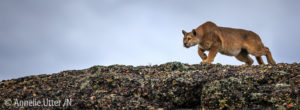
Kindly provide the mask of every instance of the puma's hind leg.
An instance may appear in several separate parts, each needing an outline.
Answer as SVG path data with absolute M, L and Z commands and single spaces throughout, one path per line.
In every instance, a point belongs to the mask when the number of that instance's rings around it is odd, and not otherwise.
M 251 54 L 257 57 L 261 57 L 259 56 L 265 55 L 267 58 L 268 64 L 276 64 L 276 63 L 273 58 L 271 54 L 271 52 L 270 52 L 268 47 L 257 47 L 255 48 L 248 48 L 247 51 Z M 260 59 L 262 62 L 262 59 L 260 58 L 258 58 L 258 62 L 260 65 Z
M 261 56 L 256 56 L 256 59 L 259 65 L 265 64 L 264 63 Z
M 249 66 L 253 64 L 253 61 L 246 50 L 242 50 L 237 56 L 235 56 L 237 59 L 241 61 L 246 63 L 246 65 L 250 65 Z
M 276 64 L 276 62 L 274 60 L 268 47 L 265 47 L 265 49 L 267 60 L 269 64 Z

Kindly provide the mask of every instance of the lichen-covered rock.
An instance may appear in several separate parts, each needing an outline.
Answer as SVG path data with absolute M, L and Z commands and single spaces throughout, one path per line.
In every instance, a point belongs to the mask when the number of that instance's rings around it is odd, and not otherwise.
M 172 62 L 161 65 L 145 66 L 137 66 L 137 67 L 122 65 L 100 66 L 95 66 L 87 69 L 81 70 L 64 71 L 56 74 L 46 75 L 30 76 L 11 80 L 7 80 L 0 82 L 0 108 L 5 109 L 16 109 L 20 108 L 31 109 L 51 108 L 56 109 L 67 109 L 71 108 L 80 109 L 151 109 L 165 108 L 167 109 L 180 108 L 217 109 L 300 109 L 299 101 L 300 97 L 299 91 L 300 85 L 300 64 L 296 63 L 292 64 L 287 64 L 281 63 L 276 65 L 244 66 L 235 66 L 216 64 L 199 64 L 191 65 L 178 62 Z M 65 106 L 62 102 L 56 106 L 16 106 L 17 100 L 31 100 L 42 101 L 46 99 L 57 101 L 58 100 L 63 102 L 71 99 L 70 105 Z

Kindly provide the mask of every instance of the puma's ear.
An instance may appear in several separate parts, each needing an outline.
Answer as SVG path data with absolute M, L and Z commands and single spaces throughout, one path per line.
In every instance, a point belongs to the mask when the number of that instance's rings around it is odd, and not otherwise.
M 192 32 L 195 37 L 196 35 L 197 34 L 195 29 L 193 29 Z
M 183 35 L 186 35 L 188 33 L 186 31 L 182 30 Z

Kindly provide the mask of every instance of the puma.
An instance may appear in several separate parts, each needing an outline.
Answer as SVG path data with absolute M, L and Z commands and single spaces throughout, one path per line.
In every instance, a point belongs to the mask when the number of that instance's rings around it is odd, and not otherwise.
M 183 30 L 182 31 L 184 37 L 183 39 L 184 47 L 188 48 L 192 46 L 194 46 L 198 44 L 198 53 L 204 63 L 209 63 L 213 62 L 215 57 L 217 53 L 218 52 L 222 54 L 230 56 L 234 56 L 240 61 L 245 62 L 246 65 L 252 65 L 253 61 L 249 55 L 250 54 L 256 57 L 257 62 L 261 65 L 264 64 L 264 63 L 261 56 L 266 56 L 269 64 L 276 64 L 276 63 L 272 57 L 271 53 L 268 47 L 264 46 L 259 36 L 255 33 L 254 32 L 242 29 L 238 29 L 225 27 L 220 27 L 215 24 L 215 23 L 209 21 L 192 30 L 192 32 L 187 32 Z M 203 52 L 208 51 L 209 51 L 208 56 Z

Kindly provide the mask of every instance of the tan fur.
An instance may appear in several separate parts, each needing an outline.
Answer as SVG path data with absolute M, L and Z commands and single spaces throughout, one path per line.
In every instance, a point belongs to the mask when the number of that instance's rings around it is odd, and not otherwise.
M 218 52 L 222 54 L 230 56 L 234 56 L 239 60 L 246 63 L 248 65 L 252 65 L 254 61 L 250 58 L 249 54 L 254 55 L 260 65 L 264 63 L 261 57 L 263 55 L 267 57 L 267 60 L 269 64 L 276 64 L 276 63 L 273 59 L 270 51 L 269 48 L 264 46 L 259 36 L 255 33 L 251 31 L 241 29 L 237 29 L 225 27 L 220 27 L 215 24 L 216 23 L 210 22 L 206 22 L 198 27 L 197 29 L 193 29 L 192 32 L 187 33 L 183 29 L 182 31 L 184 35 L 183 43 L 186 48 L 197 45 L 198 43 L 198 55 L 200 56 L 204 63 L 212 63 L 217 53 Z M 210 51 L 209 52 L 208 56 L 203 52 L 208 51 Z

